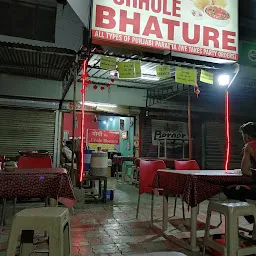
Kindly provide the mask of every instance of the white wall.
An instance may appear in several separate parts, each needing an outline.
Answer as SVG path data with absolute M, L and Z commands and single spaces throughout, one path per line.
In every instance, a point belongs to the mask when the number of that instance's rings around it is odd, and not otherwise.
M 31 45 L 42 46 L 46 46 L 64 48 L 71 49 L 77 51 L 79 50 L 82 44 L 83 40 L 83 29 L 84 25 L 83 24 L 69 4 L 66 5 L 64 11 L 62 5 L 58 4 L 56 22 L 55 43 L 50 43 L 27 39 L 15 37 L 0 35 L 0 41 L 5 42 L 22 43 Z
M 111 87 L 109 91 L 107 89 L 102 92 L 99 88 L 96 90 L 93 89 L 91 84 L 87 89 L 86 96 L 86 100 L 89 101 L 102 102 L 106 102 L 114 104 L 126 106 L 145 107 L 146 105 L 146 90 L 127 88 L 112 86 Z M 77 92 L 77 99 L 81 101 L 81 83 L 78 83 Z M 66 99 L 71 100 L 72 100 L 73 94 L 73 86 L 71 86 L 70 90 L 66 98 Z
M 46 99 L 54 99 L 60 100 L 62 96 L 62 83 L 58 81 L 55 81 L 39 79 L 8 75 L 4 74 L 0 74 L 0 95 L 11 96 L 26 97 L 30 97 Z M 128 106 L 141 107 L 145 107 L 146 97 L 146 90 L 142 90 L 123 88 L 113 86 L 109 91 L 105 90 L 103 93 L 100 89 L 94 90 L 90 85 L 87 90 L 86 99 L 87 101 L 106 102 L 119 105 Z M 77 83 L 77 100 L 81 102 L 81 83 Z M 73 100 L 73 86 L 71 86 L 70 90 L 65 100 Z

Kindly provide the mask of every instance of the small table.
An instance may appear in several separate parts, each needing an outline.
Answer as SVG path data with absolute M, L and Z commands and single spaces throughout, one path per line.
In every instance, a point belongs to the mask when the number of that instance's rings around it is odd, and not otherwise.
M 222 192 L 223 188 L 230 185 L 246 185 L 253 184 L 254 182 L 251 177 L 247 177 L 240 174 L 235 174 L 234 172 L 230 171 L 227 172 L 223 170 L 209 170 L 193 171 L 189 170 L 185 171 L 169 170 L 158 170 L 155 177 L 153 184 L 154 188 L 163 188 L 163 231 L 166 231 L 168 223 L 168 195 L 173 194 L 178 194 L 182 195 L 184 200 L 191 208 L 191 224 L 190 241 L 190 245 L 185 245 L 186 248 L 192 251 L 198 251 L 199 249 L 197 246 L 197 205 L 202 202 Z
M 99 181 L 99 195 L 103 197 L 102 198 L 103 203 L 106 203 L 107 199 L 107 177 L 101 176 L 92 176 L 88 175 L 84 177 L 84 181 Z M 103 180 L 104 184 L 103 195 L 102 194 L 102 190 L 101 183 Z
M 130 161 L 134 162 L 136 158 L 137 157 L 121 156 L 114 156 L 113 159 L 113 164 L 117 165 L 116 166 L 116 170 L 117 180 L 119 177 L 118 178 L 119 174 L 119 166 L 122 166 L 122 182 L 123 184 L 125 179 L 124 177 L 125 175 L 124 162 L 129 161 Z

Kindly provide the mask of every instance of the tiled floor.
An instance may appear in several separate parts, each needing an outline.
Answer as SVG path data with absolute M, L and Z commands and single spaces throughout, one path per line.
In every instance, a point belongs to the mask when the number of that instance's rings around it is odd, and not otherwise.
M 180 252 L 174 255 L 180 256 L 182 252 L 186 255 L 201 255 L 198 253 L 192 253 L 181 248 L 168 239 L 163 238 L 161 234 L 157 228 L 152 229 L 149 225 L 150 215 L 150 199 L 149 195 L 142 195 L 139 219 L 135 219 L 138 190 L 130 185 L 120 185 L 116 187 L 114 201 L 105 205 L 100 203 L 98 204 L 84 204 L 83 207 L 79 206 L 75 210 L 71 217 L 71 226 L 72 250 L 74 256 L 85 255 L 120 255 L 143 254 L 157 252 Z M 182 216 L 181 205 L 179 201 L 177 212 L 177 217 L 172 218 L 171 224 L 169 230 L 169 237 L 172 241 L 172 237 L 183 238 L 188 237 L 187 229 L 181 217 Z M 7 227 L 2 235 L 0 242 L 0 256 L 5 255 L 6 244 L 8 237 L 8 230 L 12 218 L 8 218 Z M 162 199 L 159 195 L 155 201 L 155 220 L 160 223 L 162 215 Z M 198 218 L 199 222 L 199 229 L 203 230 L 205 221 L 207 202 L 200 205 L 200 213 Z M 173 213 L 174 199 L 170 198 L 170 217 Z M 36 207 L 31 204 L 20 204 L 18 210 L 22 209 L 24 206 L 29 207 Z M 218 215 L 214 215 L 212 225 L 217 224 L 219 219 Z M 203 231 L 199 231 L 197 235 L 202 236 Z M 9 215 L 11 215 L 11 208 L 8 208 Z M 218 231 L 223 231 L 223 225 Z M 38 206 L 41 204 L 35 204 Z

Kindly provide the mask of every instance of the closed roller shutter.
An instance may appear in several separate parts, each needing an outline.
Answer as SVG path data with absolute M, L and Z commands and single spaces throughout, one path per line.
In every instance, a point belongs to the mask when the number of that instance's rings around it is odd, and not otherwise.
M 213 122 L 207 122 L 206 125 L 206 155 L 205 154 L 206 160 L 206 169 L 223 169 L 225 164 L 226 146 L 225 128 L 225 124 L 221 123 Z M 230 127 L 231 143 L 230 156 L 230 160 L 229 169 L 240 168 L 241 160 L 241 152 L 243 145 L 242 137 L 239 131 L 240 124 L 231 124 Z
M 55 121 L 55 112 L 51 111 L 32 110 L 22 109 L 16 109 L 2 108 L 0 111 L 0 155 L 4 155 L 10 157 L 18 156 L 18 151 L 33 150 L 47 150 L 52 156 L 54 149 L 54 143 Z

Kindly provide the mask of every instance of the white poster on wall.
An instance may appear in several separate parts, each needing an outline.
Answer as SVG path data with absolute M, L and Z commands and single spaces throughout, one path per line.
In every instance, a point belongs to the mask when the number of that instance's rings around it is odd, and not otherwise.
M 154 145 L 158 145 L 158 140 L 188 140 L 188 130 L 187 123 L 183 122 L 170 121 L 160 120 L 153 120 L 151 121 L 152 127 L 152 144 Z

